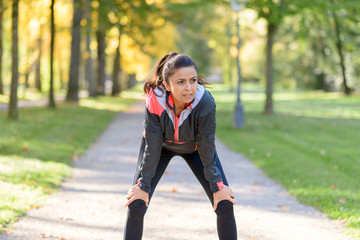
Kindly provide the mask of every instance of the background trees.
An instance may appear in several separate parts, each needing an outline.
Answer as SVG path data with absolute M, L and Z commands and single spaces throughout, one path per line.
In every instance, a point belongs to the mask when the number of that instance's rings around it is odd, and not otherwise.
M 150 70 L 157 58 L 170 51 L 177 51 L 190 55 L 198 64 L 200 73 L 208 76 L 215 73 L 228 85 L 235 86 L 235 74 L 236 38 L 235 33 L 234 14 L 229 5 L 229 1 L 221 0 L 189 0 L 180 2 L 173 0 L 73 0 L 58 0 L 54 3 L 50 0 L 23 1 L 19 5 L 19 57 L 18 76 L 19 86 L 16 91 L 21 98 L 28 92 L 44 91 L 48 92 L 52 86 L 56 94 L 66 87 L 66 100 L 77 102 L 79 89 L 86 91 L 92 96 L 108 94 L 118 96 L 129 84 L 129 79 L 141 81 L 150 75 Z M 247 9 L 240 11 L 240 22 L 242 39 L 241 62 L 243 69 L 244 83 L 257 83 L 265 87 L 266 98 L 264 113 L 274 113 L 272 95 L 274 89 L 320 89 L 326 91 L 342 91 L 348 95 L 360 88 L 359 77 L 360 73 L 359 46 L 359 5 L 350 0 L 315 1 L 257 0 L 248 0 Z M 0 35 L 0 94 L 10 95 L 10 90 L 12 74 L 11 61 L 1 62 L 1 54 L 5 60 L 13 56 L 10 48 L 12 40 L 10 34 L 11 12 L 10 1 L 2 0 L 3 6 L 0 12 L 3 16 L 4 35 Z M 51 44 L 52 35 L 51 18 L 55 27 L 53 33 L 57 40 L 52 51 Z M 55 9 L 53 19 L 51 15 L 51 3 Z

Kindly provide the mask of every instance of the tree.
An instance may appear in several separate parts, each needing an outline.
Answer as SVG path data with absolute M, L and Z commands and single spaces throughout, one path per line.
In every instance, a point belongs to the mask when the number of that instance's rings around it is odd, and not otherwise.
M 66 101 L 73 102 L 78 102 L 79 98 L 78 94 L 79 88 L 79 77 L 80 55 L 81 30 L 80 21 L 81 23 L 83 13 L 82 4 L 82 0 L 73 0 L 73 5 L 74 9 L 73 18 L 72 35 L 71 48 L 71 52 L 70 67 L 69 76 L 68 89 L 66 97 Z
M 0 0 L 0 94 L 4 94 L 3 86 L 2 73 L 2 64 L 3 46 L 2 32 L 3 18 L 3 0 Z
M 55 27 L 54 10 L 55 0 L 51 0 L 51 4 L 50 8 L 51 14 L 51 34 L 50 53 L 50 80 L 49 99 L 49 107 L 54 108 L 55 108 L 54 92 L 53 83 L 54 73 L 53 75 L 54 55 L 54 50 L 55 32 Z
M 116 96 L 121 92 L 120 81 L 120 74 L 121 70 L 120 61 L 121 55 L 120 51 L 121 41 L 121 27 L 119 26 L 119 30 L 118 47 L 117 45 L 115 56 L 113 70 L 112 83 L 113 81 L 112 92 L 112 96 Z
M 42 91 L 41 74 L 41 67 L 42 49 L 42 24 L 40 24 L 39 29 L 39 36 L 37 41 L 38 49 L 38 54 L 36 62 L 35 71 L 35 86 L 40 92 Z
M 264 114 L 274 114 L 272 97 L 273 89 L 273 75 L 274 71 L 273 60 L 273 50 L 274 40 L 275 34 L 277 30 L 285 15 L 287 14 L 286 9 L 285 0 L 253 0 L 249 2 L 249 7 L 257 11 L 259 18 L 264 18 L 267 23 L 266 51 L 266 101 L 264 110 Z
M 345 51 L 344 42 L 342 38 L 342 32 L 343 27 L 341 26 L 341 22 L 339 18 L 338 19 L 338 14 L 336 9 L 338 9 L 339 4 L 335 4 L 334 0 L 330 1 L 331 5 L 330 10 L 330 17 L 331 15 L 333 21 L 334 31 L 336 37 L 334 41 L 339 58 L 339 64 L 340 64 L 343 81 L 343 84 L 342 82 L 344 92 L 347 96 L 351 94 L 351 89 L 348 85 L 345 60 Z
M 19 76 L 18 69 L 18 12 L 19 0 L 13 0 L 12 7 L 12 72 L 11 87 L 10 98 L 9 107 L 8 118 L 16 120 L 18 117 L 17 97 L 18 79 L 18 74 Z
M 96 32 L 96 37 L 98 45 L 97 51 L 98 59 L 98 66 L 96 78 L 97 79 L 96 84 L 96 89 L 97 95 L 105 95 L 105 76 L 106 78 L 105 69 L 105 63 L 106 65 L 105 58 L 105 50 L 106 46 L 105 37 L 105 30 L 101 28 L 99 28 Z
M 96 95 L 96 89 L 94 75 L 93 63 L 90 46 L 91 38 L 91 29 L 92 25 L 91 10 L 91 0 L 86 0 L 86 5 L 85 12 L 87 21 L 86 30 L 86 53 L 85 62 L 86 60 L 85 67 L 85 78 L 88 83 L 88 88 L 89 96 L 91 97 L 95 97 Z

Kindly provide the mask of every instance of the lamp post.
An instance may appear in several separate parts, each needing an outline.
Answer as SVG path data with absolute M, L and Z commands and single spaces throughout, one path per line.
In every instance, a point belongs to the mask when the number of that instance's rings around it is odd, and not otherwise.
M 239 2 L 235 0 L 231 0 L 230 4 L 232 9 L 232 10 L 236 12 L 236 33 L 238 41 L 237 44 L 236 64 L 237 66 L 237 75 L 238 79 L 237 84 L 237 100 L 236 105 L 234 110 L 233 123 L 233 128 L 237 129 L 243 127 L 244 123 L 244 113 L 243 108 L 240 97 L 240 93 L 241 93 L 240 89 L 242 78 L 241 74 L 240 59 L 239 60 L 240 54 L 241 41 L 240 36 L 240 27 L 239 20 L 240 4 Z M 241 3 L 245 5 L 247 0 L 243 0 Z

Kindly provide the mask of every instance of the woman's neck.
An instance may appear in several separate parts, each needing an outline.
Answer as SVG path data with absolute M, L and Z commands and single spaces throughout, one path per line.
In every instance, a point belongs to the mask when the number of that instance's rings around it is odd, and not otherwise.
M 184 109 L 186 105 L 186 103 L 178 103 L 174 100 L 176 99 L 173 99 L 174 103 L 174 107 L 176 115 L 179 116 L 180 116 L 181 113 Z

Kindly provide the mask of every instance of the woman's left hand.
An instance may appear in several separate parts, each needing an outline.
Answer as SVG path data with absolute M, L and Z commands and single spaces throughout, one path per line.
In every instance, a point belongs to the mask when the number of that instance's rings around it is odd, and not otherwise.
M 236 204 L 236 202 L 234 200 L 235 196 L 231 188 L 225 185 L 225 186 L 222 187 L 218 192 L 214 192 L 213 194 L 214 200 L 214 212 L 217 208 L 217 206 L 219 202 L 223 200 L 227 200 L 234 204 L 235 206 Z

